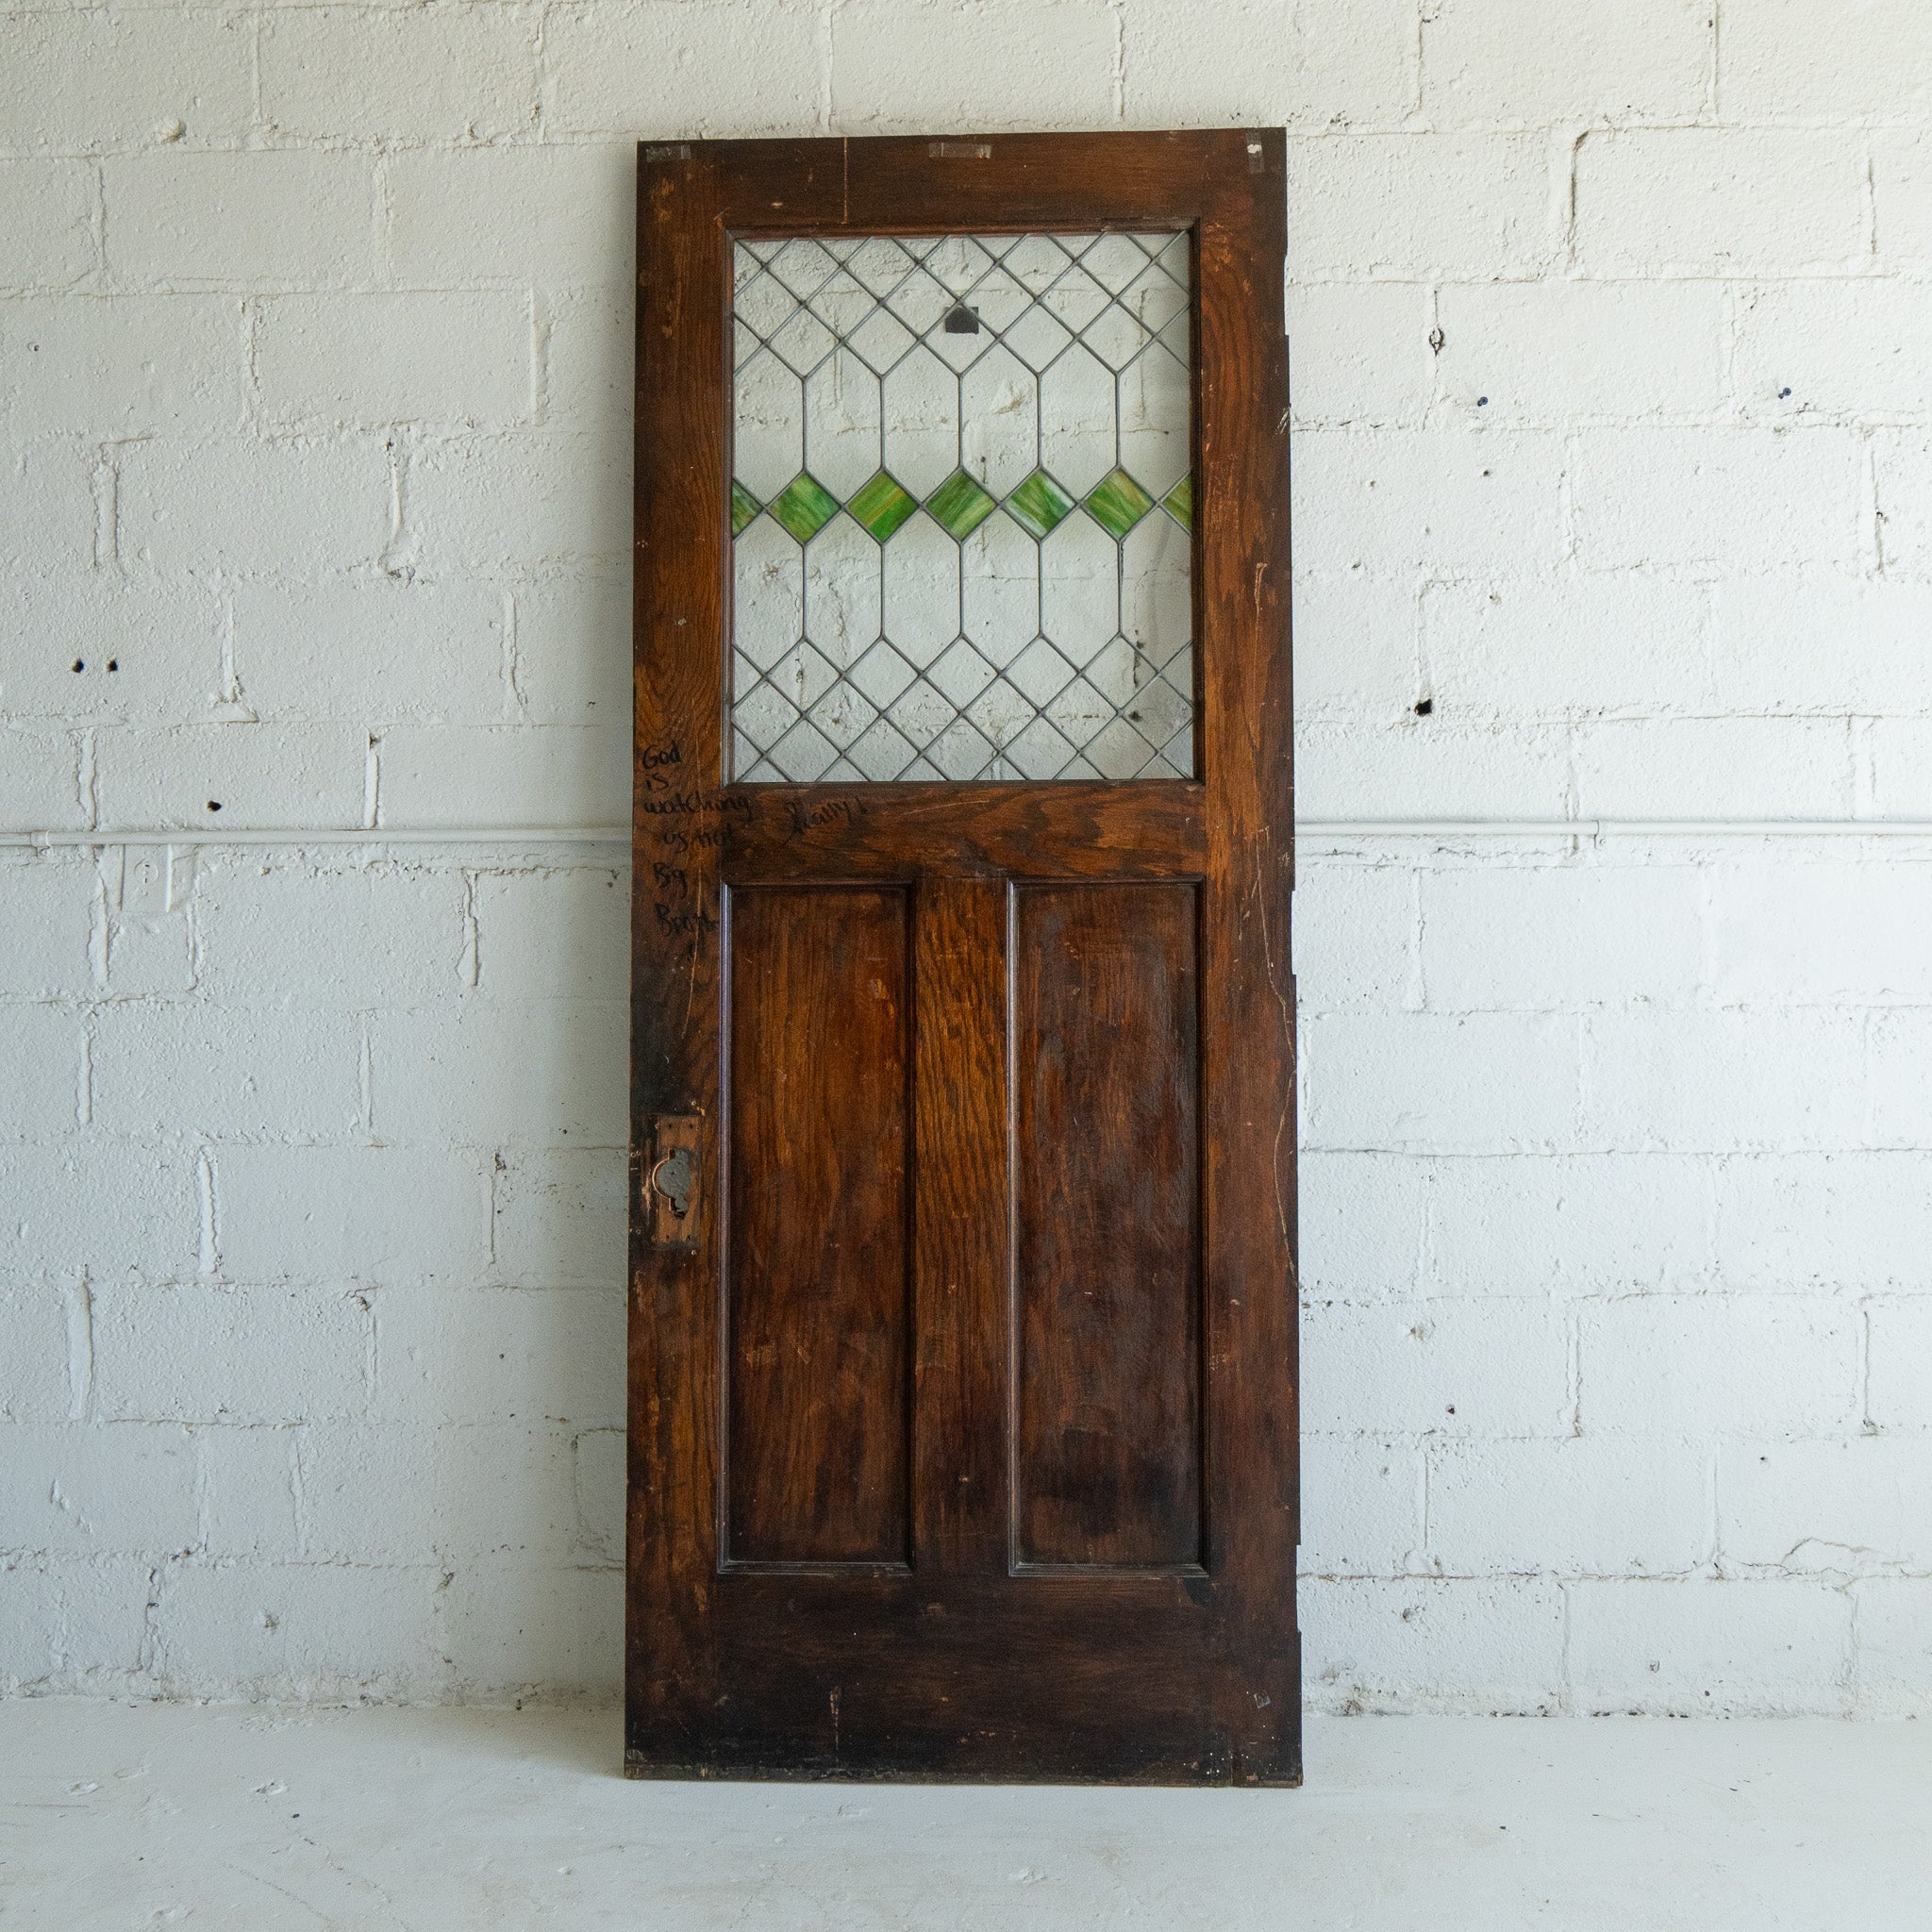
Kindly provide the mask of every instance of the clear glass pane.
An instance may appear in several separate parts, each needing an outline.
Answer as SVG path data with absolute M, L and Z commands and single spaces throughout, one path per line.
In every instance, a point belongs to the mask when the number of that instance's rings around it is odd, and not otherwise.
M 1169 233 L 762 240 L 735 247 L 733 777 L 740 782 L 1114 779 L 1194 776 L 1191 576 L 1192 496 L 1187 239 Z

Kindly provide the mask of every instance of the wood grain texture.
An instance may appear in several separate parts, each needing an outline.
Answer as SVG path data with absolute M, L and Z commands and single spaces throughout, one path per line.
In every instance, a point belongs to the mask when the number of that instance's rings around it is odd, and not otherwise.
M 1058 782 L 1035 785 L 1002 783 L 844 786 L 750 786 L 731 789 L 723 841 L 724 862 L 735 878 L 788 878 L 808 868 L 850 877 L 902 878 L 916 873 L 995 878 L 1009 874 L 1158 878 L 1204 869 L 1207 861 L 1207 803 L 1204 786 L 1173 780 L 1110 783 Z
M 720 1470 L 767 1424 L 732 1401 L 721 1343 L 731 1202 L 707 1217 L 695 1249 L 660 1246 L 633 1187 L 625 1746 L 631 1774 L 1291 1783 L 1299 1780 L 1294 1362 L 1293 1034 L 1287 916 L 1291 850 L 1285 353 L 1281 331 L 1284 141 L 1278 130 L 1187 133 L 898 140 L 676 143 L 640 162 L 632 1145 L 646 1150 L 657 1115 L 720 1121 L 724 1029 L 724 901 L 733 890 L 840 886 L 847 910 L 908 895 L 911 1135 L 911 1450 L 902 1476 L 867 1477 L 840 1523 L 812 1491 L 802 1521 L 841 1549 L 876 1548 L 898 1506 L 911 1562 L 732 1562 L 721 1541 Z M 727 301 L 730 234 L 1087 230 L 1108 225 L 1188 227 L 1194 250 L 1196 711 L 1200 782 L 1108 786 L 724 787 L 719 759 L 729 619 Z M 1008 975 L 1008 887 L 1196 897 L 1198 1398 L 1193 1567 L 1043 1568 L 1011 1560 Z M 1188 1544 L 1186 1472 L 1129 1476 L 1141 1514 L 1098 1511 L 1066 1484 L 1065 1509 L 1034 1526 L 1045 1549 L 1174 1550 Z M 1077 1143 L 1088 1193 L 1132 1183 L 1108 1167 L 1145 1158 L 1123 1134 Z M 1092 1336 L 1058 1384 L 1062 1393 L 1133 1378 Z M 763 1442 L 794 1506 L 808 1493 L 802 1463 L 773 1427 Z M 1074 1088 L 1108 1105 L 1092 1026 Z M 1174 930 L 1134 970 L 1178 984 Z M 704 1199 L 717 1205 L 721 1133 L 705 1134 Z M 1184 1445 L 1174 1384 L 1155 1387 L 1156 1410 Z M 792 1408 L 795 1425 L 827 1439 L 836 1419 Z M 1165 1051 L 1179 1062 L 1171 1004 Z
M 1006 978 L 1006 891 L 998 879 L 936 877 L 921 880 L 916 900 L 916 1348 L 917 1565 L 923 1575 L 1000 1575 L 1006 1570 L 1008 1535 L 1008 1352 L 1003 1345 L 1008 1291 Z
M 1181 884 L 1016 886 L 1011 898 L 1011 969 L 1014 1417 L 1014 1560 L 1020 1564 L 1199 1565 L 1201 1545 L 1196 887 Z
M 752 888 L 732 890 L 726 924 L 729 1039 L 727 1117 L 728 1204 L 724 1357 L 728 1448 L 724 1481 L 725 1561 L 902 1563 L 909 1559 L 909 1236 L 910 1019 L 909 895 L 903 888 Z
M 1206 1316 L 1208 1568 L 1228 1580 L 1226 1644 L 1240 1665 L 1221 1677 L 1216 1691 L 1241 1783 L 1299 1779 L 1299 1641 L 1289 1615 L 1297 1546 L 1294 1006 L 1288 935 L 1294 846 L 1291 677 L 1287 352 L 1282 324 L 1281 238 L 1285 229 L 1285 136 L 1271 129 L 1257 135 L 1267 165 L 1203 213 L 1197 230 L 1197 668 L 1209 845 L 1203 906 L 1204 1210 L 1208 1245 Z
M 717 1216 L 709 1216 L 696 1249 L 655 1245 L 642 1170 L 656 1116 L 717 1114 L 719 983 L 714 939 L 719 898 L 715 843 L 698 836 L 712 828 L 722 725 L 714 641 L 725 618 L 717 557 L 724 512 L 724 237 L 716 219 L 721 171 L 717 156 L 700 154 L 668 166 L 640 158 L 634 665 L 630 1322 L 628 1335 L 625 1684 L 627 1739 L 684 1737 L 703 1724 L 717 1669 L 711 1599 L 715 1576 Z M 699 1181 L 706 1199 L 716 1200 L 716 1135 L 709 1136 Z M 675 815 L 659 808 L 675 796 L 690 807 Z
M 691 154 L 729 152 L 730 167 L 721 183 L 720 218 L 730 230 L 749 234 L 927 234 L 962 230 L 991 233 L 1088 232 L 1108 227 L 1187 226 L 1215 208 L 1240 206 L 1250 199 L 1242 181 L 1257 159 L 1278 178 L 1283 146 L 1279 129 L 966 135 L 939 142 L 924 136 L 754 141 L 691 144 Z M 956 151 L 985 146 L 984 157 Z

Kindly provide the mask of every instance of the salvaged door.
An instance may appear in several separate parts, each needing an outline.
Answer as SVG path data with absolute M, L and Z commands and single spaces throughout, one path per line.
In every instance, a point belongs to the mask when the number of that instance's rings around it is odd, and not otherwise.
M 1227 132 L 681 143 L 642 149 L 639 208 L 634 997 L 626 1766 L 632 1774 L 1279 1784 L 1298 1781 L 1290 751 L 1282 136 Z

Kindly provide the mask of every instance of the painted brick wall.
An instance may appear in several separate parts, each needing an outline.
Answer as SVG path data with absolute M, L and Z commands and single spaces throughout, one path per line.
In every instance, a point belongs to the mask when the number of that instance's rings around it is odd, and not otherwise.
M 542 835 L 624 819 L 632 141 L 639 136 L 1286 122 L 1291 141 L 1302 809 L 1311 819 L 1912 817 L 1932 809 L 1932 12 L 1919 0 L 1857 0 L 1821 24 L 1805 0 L 587 0 L 582 4 L 84 8 L 12 0 L 0 45 L 0 827 L 126 838 L 0 851 L 0 1685 L 25 1690 L 457 1698 L 606 1690 L 614 1680 L 619 1591 L 625 891 L 620 850 Z M 1312 833 L 1302 844 L 1307 1520 L 1303 1616 L 1312 1697 L 1326 1708 L 1908 1711 L 1932 1698 L 1932 839 L 1355 837 Z M 320 842 L 325 830 L 527 827 L 520 841 Z

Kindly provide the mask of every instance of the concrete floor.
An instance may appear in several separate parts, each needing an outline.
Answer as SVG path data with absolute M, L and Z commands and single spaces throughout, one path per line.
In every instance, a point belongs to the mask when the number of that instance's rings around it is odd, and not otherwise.
M 372 1709 L 328 1712 L 46 1700 L 0 1704 L 0 1925 L 8 1932 L 107 1932 L 107 1928 L 378 1928 L 391 1932 L 517 1932 L 517 1928 L 974 1928 L 1280 1927 L 1301 1932 L 1507 1932 L 1513 1927 L 1907 1932 L 1932 1924 L 1932 1725 L 1828 1723 L 1400 1719 L 1311 1720 L 1307 1788 L 1297 1793 L 624 1783 L 613 1713 Z

